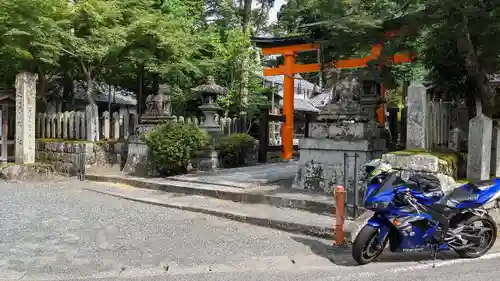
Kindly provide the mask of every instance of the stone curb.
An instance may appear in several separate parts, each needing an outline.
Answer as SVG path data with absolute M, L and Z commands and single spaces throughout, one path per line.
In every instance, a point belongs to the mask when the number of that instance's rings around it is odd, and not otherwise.
M 181 186 L 182 183 L 189 184 L 189 182 L 183 182 L 177 181 L 180 185 L 164 183 L 157 183 L 146 180 L 140 180 L 132 178 L 126 178 L 117 176 L 105 175 L 87 174 L 85 178 L 92 181 L 117 183 L 129 185 L 140 188 L 159 190 L 171 193 L 178 193 L 192 195 L 197 195 L 238 202 L 258 204 L 264 204 L 279 207 L 298 209 L 322 215 L 326 214 L 330 215 L 335 212 L 335 207 L 331 204 L 316 201 L 295 199 L 256 193 L 231 191 L 222 190 L 227 187 L 220 186 L 221 190 L 213 189 L 206 189 L 193 187 Z
M 285 231 L 289 232 L 303 234 L 323 238 L 332 239 L 335 234 L 334 228 L 317 226 L 272 219 L 259 217 L 253 217 L 242 214 L 232 213 L 226 211 L 222 211 L 218 209 L 193 207 L 182 204 L 172 204 L 150 200 L 143 199 L 108 191 L 102 191 L 90 188 L 83 188 L 86 190 L 119 198 L 132 201 L 170 208 L 189 211 L 206 214 L 246 223 Z M 346 230 L 346 241 L 351 241 L 351 233 Z

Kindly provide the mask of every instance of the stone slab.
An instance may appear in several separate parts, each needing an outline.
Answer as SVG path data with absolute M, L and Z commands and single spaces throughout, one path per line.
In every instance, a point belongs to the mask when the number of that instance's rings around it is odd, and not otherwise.
M 251 188 L 258 184 L 266 184 L 276 182 L 293 178 L 296 172 L 298 164 L 295 160 L 290 162 L 285 162 L 268 164 L 246 167 L 227 169 L 223 169 L 213 172 L 201 172 L 190 174 L 169 177 L 166 179 L 170 180 L 219 185 L 231 187 L 244 188 Z
M 397 153 L 388 153 L 383 155 L 382 159 L 390 163 L 394 169 L 428 173 L 442 173 L 451 176 L 455 176 L 456 174 L 446 161 L 440 159 L 436 156 L 429 154 L 420 154 L 399 152 Z
M 101 188 L 85 188 L 89 190 L 129 200 L 172 208 L 203 213 L 256 225 L 264 226 L 291 232 L 326 238 L 333 238 L 335 233 L 334 225 L 335 221 L 334 217 L 315 214 L 309 212 L 298 210 L 278 208 L 272 206 L 261 204 L 246 204 L 194 195 L 187 196 L 183 196 L 143 189 L 128 189 L 109 187 L 104 186 Z M 354 222 L 346 220 L 345 224 L 346 240 L 352 242 L 352 230 L 357 229 Z

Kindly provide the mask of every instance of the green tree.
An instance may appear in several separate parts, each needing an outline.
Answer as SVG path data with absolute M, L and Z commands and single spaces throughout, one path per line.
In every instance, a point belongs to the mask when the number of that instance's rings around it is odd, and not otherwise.
M 310 0 L 292 0 L 280 12 L 280 28 L 308 35 L 315 39 L 323 41 L 324 57 L 328 61 L 353 54 L 358 50 L 364 51 L 362 45 L 367 45 L 375 40 L 382 40 L 383 31 L 390 29 L 400 29 L 400 36 L 386 44 L 383 54 L 391 54 L 398 50 L 405 49 L 418 51 L 420 63 L 416 65 L 416 71 L 404 66 L 393 67 L 391 72 L 381 73 L 381 76 L 387 75 L 404 76 L 412 75 L 421 76 L 428 71 L 428 80 L 448 91 L 457 90 L 472 100 L 479 99 L 482 103 L 484 112 L 489 115 L 495 114 L 498 102 L 496 93 L 489 83 L 488 76 L 499 71 L 500 49 L 497 48 L 499 42 L 500 7 L 494 0 L 438 1 L 411 0 L 413 1 L 388 0 L 364 1 L 360 0 L 344 1 Z M 375 64 L 371 68 L 376 71 Z M 292 19 L 297 19 L 295 24 Z
M 0 62 L 4 71 L 1 75 L 6 79 L 11 80 L 14 75 L 18 72 L 23 71 L 33 72 L 38 74 L 38 95 L 43 101 L 47 101 L 48 97 L 48 91 L 53 80 L 55 74 L 60 71 L 59 66 L 60 53 L 63 43 L 61 40 L 61 36 L 69 27 L 68 15 L 67 11 L 68 3 L 66 0 L 2 0 L 0 3 L 0 31 Z
M 70 17 L 72 25 L 72 29 L 67 31 L 65 35 L 66 43 L 65 48 L 62 49 L 69 55 L 69 59 L 78 70 L 77 72 L 82 74 L 80 78 L 85 81 L 86 97 L 89 104 L 95 104 L 94 95 L 95 82 L 105 67 L 114 64 L 123 53 L 127 44 L 128 24 L 124 12 L 121 8 L 120 1 L 108 0 L 85 0 L 78 1 L 72 5 L 70 10 L 71 14 Z

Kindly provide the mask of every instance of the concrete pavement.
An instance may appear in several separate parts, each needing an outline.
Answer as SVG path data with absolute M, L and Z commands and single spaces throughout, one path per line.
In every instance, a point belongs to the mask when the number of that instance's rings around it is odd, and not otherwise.
M 498 280 L 498 265 L 500 261 L 497 245 L 491 254 L 480 260 L 461 260 L 451 253 L 440 253 L 437 268 L 432 270 L 428 253 L 398 254 L 384 253 L 378 262 L 365 266 L 354 266 L 349 249 L 332 249 L 330 240 L 294 234 L 228 220 L 208 215 L 172 209 L 124 200 L 83 190 L 93 184 L 88 182 L 65 181 L 56 183 L 36 184 L 14 184 L 0 183 L 0 280 L 152 280 L 204 280 L 240 281 L 247 280 L 378 280 Z

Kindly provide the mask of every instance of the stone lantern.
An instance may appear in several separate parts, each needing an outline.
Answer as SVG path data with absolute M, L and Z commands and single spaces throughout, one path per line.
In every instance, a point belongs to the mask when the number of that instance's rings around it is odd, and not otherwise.
M 199 108 L 205 116 L 204 120 L 199 127 L 205 130 L 209 133 L 215 133 L 221 131 L 221 127 L 217 123 L 215 119 L 215 114 L 222 109 L 217 105 L 217 97 L 222 94 L 226 94 L 227 89 L 223 87 L 216 84 L 213 76 L 208 76 L 206 82 L 191 90 L 201 97 L 202 104 Z

